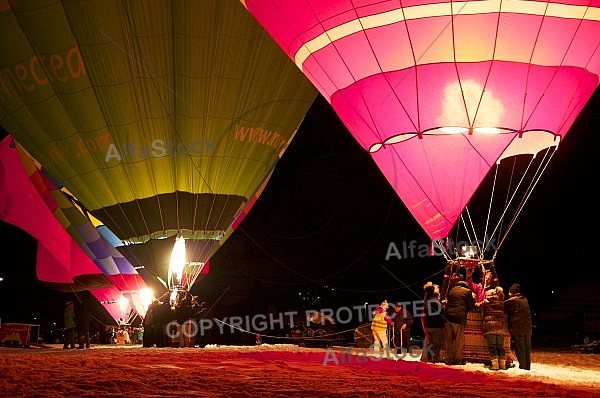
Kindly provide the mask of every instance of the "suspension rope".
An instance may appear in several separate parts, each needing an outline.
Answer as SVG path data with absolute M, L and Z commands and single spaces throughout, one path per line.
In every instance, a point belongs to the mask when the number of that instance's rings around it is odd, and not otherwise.
M 436 240 L 435 239 L 432 243 L 439 248 L 446 261 L 448 261 L 452 258 L 451 257 L 446 248 L 440 241 Z
M 467 239 L 468 241 L 472 241 L 471 234 L 469 229 L 465 221 L 465 219 L 463 215 L 462 216 L 461 214 L 460 219 L 465 229 L 465 233 L 467 234 Z M 465 207 L 466 212 L 469 217 L 469 220 L 472 228 L 474 229 L 472 221 L 470 218 L 470 215 L 467 207 Z
M 469 237 L 469 241 L 471 244 L 472 246 L 472 242 L 475 242 L 477 246 L 478 252 L 481 249 L 479 245 L 477 236 L 476 229 L 474 225 L 471 217 L 470 212 L 468 208 L 465 208 L 469 222 L 471 228 L 475 239 L 473 240 L 470 239 L 470 235 Z
M 484 247 L 480 254 L 480 259 L 483 259 L 486 250 L 488 245 L 492 241 L 491 236 L 487 243 L 485 242 L 487 235 L 491 214 L 493 199 L 495 191 L 497 180 L 499 167 L 496 167 L 495 170 L 493 183 L 492 188 L 490 195 L 490 203 L 488 207 L 488 212 L 485 225 L 484 234 L 484 241 L 483 243 Z M 493 256 L 495 259 L 495 252 Z
M 520 203 L 517 210 L 512 218 L 506 231 L 499 242 L 496 252 L 497 252 L 504 241 L 508 233 L 512 228 L 517 218 L 520 214 L 531 195 L 533 190 L 540 180 L 542 175 L 548 166 L 551 160 L 554 155 L 555 151 L 551 151 L 549 158 L 547 152 L 544 156 L 544 158 L 540 164 L 526 191 L 526 194 Z

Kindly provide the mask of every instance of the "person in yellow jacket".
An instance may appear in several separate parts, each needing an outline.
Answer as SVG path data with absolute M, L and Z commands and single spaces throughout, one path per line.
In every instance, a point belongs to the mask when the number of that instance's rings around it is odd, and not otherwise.
M 388 303 L 385 299 L 375 310 L 373 316 L 373 320 L 371 324 L 371 329 L 373 334 L 374 340 L 373 345 L 374 349 L 379 348 L 383 352 L 387 351 L 388 347 L 388 339 L 387 335 L 388 325 L 392 325 L 393 321 L 388 314 L 387 311 L 389 307 Z

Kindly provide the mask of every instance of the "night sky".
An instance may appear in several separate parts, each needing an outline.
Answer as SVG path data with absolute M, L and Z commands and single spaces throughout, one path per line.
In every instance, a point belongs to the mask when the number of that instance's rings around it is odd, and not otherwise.
M 417 246 L 429 244 L 428 238 L 405 208 L 367 153 L 358 145 L 326 102 L 319 97 L 278 165 L 270 182 L 255 206 L 242 224 L 211 260 L 211 271 L 207 277 L 194 285 L 192 291 L 215 305 L 215 315 L 265 313 L 268 309 L 293 310 L 360 305 L 366 302 L 413 300 L 421 297 L 423 284 L 429 280 L 441 284 L 445 261 L 442 257 L 418 256 L 407 259 L 385 258 L 391 241 L 401 248 L 402 242 L 414 241 Z M 599 197 L 597 183 L 600 123 L 597 118 L 600 106 L 600 90 L 594 95 L 562 143 L 498 254 L 496 262 L 502 287 L 508 288 L 514 281 L 520 283 L 535 312 L 547 307 L 554 297 L 570 283 L 597 282 L 600 272 L 594 253 L 597 249 L 596 228 L 600 221 Z M 0 316 L 3 321 L 42 323 L 54 320 L 61 321 L 64 302 L 71 295 L 47 289 L 35 276 L 35 240 L 17 228 L 2 222 L 0 226 L 0 246 L 3 253 L 0 270 Z M 106 314 L 97 313 L 107 322 Z M 486 199 L 474 198 L 485 204 Z

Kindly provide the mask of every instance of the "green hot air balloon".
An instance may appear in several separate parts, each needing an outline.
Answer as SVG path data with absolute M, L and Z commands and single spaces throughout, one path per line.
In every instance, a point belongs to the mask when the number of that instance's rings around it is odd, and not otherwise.
M 76 198 L 79 206 L 106 225 L 124 245 L 121 249 L 134 265 L 143 265 L 153 274 L 165 279 L 175 237 L 183 237 L 188 241 L 186 260 L 190 265 L 206 263 L 245 210 L 285 150 L 318 92 L 237 0 L 183 1 L 160 0 L 142 1 L 33 1 L 3 2 L 0 13 L 0 124 Z

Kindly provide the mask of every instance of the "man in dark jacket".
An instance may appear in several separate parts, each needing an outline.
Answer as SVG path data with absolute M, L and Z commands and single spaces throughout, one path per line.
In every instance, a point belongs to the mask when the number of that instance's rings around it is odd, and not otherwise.
M 70 300 L 66 302 L 66 307 L 64 311 L 64 319 L 65 341 L 63 347 L 65 349 L 75 349 L 75 330 L 77 325 L 75 312 L 74 305 L 73 301 Z
M 394 312 L 391 316 L 394 326 L 394 346 L 398 348 L 402 347 L 408 350 L 411 345 L 410 340 L 410 330 L 413 323 L 413 316 L 403 303 L 396 302 L 394 306 Z
M 509 299 L 504 302 L 504 312 L 508 314 L 508 327 L 511 335 L 515 342 L 515 351 L 520 369 L 530 370 L 531 339 L 532 331 L 532 324 L 529 304 L 527 299 L 521 295 L 521 288 L 519 284 L 513 284 L 509 290 Z
M 153 347 L 157 342 L 157 314 L 156 314 L 159 303 L 155 298 L 150 304 L 147 309 L 143 322 L 144 333 L 143 334 L 143 347 Z
M 421 361 L 435 363 L 439 362 L 439 355 L 444 339 L 444 320 L 442 310 L 442 304 L 439 299 L 439 286 L 434 284 L 429 285 L 425 285 L 424 291 L 425 293 L 424 299 L 425 305 L 422 323 L 425 334 L 425 339 Z M 431 346 L 431 352 L 427 349 Z
M 89 307 L 88 299 L 84 297 L 81 303 L 77 309 L 76 307 L 76 321 L 78 333 L 78 337 L 79 343 L 78 349 L 90 348 L 90 330 L 91 315 Z
M 446 363 L 449 365 L 464 365 L 462 356 L 463 340 L 464 332 L 467 321 L 468 312 L 475 309 L 475 301 L 473 294 L 466 281 L 459 281 L 456 286 L 451 289 L 448 294 L 446 308 L 444 314 L 445 323 L 444 324 L 444 335 L 446 347 Z

